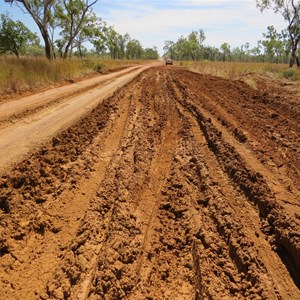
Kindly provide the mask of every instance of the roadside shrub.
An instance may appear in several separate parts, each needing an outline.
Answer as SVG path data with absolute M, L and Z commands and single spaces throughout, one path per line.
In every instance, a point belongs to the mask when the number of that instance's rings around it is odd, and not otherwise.
M 299 72 L 295 71 L 297 70 L 290 68 L 286 70 L 283 73 L 283 77 L 288 78 L 286 79 L 292 80 L 294 81 L 299 80 Z
M 93 68 L 95 72 L 102 73 L 103 73 L 105 69 L 105 65 L 101 63 L 97 63 L 93 66 L 95 67 Z

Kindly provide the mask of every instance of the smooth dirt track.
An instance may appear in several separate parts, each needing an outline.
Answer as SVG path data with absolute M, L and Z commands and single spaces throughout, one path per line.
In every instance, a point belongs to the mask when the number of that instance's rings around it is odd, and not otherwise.
M 119 299 L 146 300 L 259 299 L 300 299 L 300 175 L 300 103 L 268 85 L 255 90 L 244 83 L 199 74 L 173 67 L 154 66 L 143 70 L 134 71 L 111 96 L 95 94 L 93 99 L 98 99 L 98 105 L 84 114 L 74 111 L 70 113 L 74 118 L 50 134 L 20 162 L 11 158 L 10 163 L 15 162 L 13 169 L 2 168 L 0 183 L 0 299 Z M 43 120 L 48 124 L 49 112 L 63 106 L 65 102 L 58 101 L 49 107 L 6 118 L 0 129 L 0 133 L 27 118 Z M 80 94 L 80 103 L 91 93 L 96 93 L 94 88 Z M 69 98 L 68 103 L 77 102 L 75 95 Z

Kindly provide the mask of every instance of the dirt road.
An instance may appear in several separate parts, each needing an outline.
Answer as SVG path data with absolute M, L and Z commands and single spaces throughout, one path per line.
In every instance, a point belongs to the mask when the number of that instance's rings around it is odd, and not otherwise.
M 1 299 L 149 299 L 188 299 L 300 299 L 300 181 L 299 175 L 300 157 L 300 103 L 286 93 L 267 85 L 256 91 L 240 81 L 233 81 L 201 75 L 173 67 L 155 66 L 131 75 L 134 79 L 118 90 L 83 117 L 74 119 L 47 136 L 53 138 L 47 142 L 43 141 L 24 161 L 5 171 L 0 181 L 0 245 Z M 9 129 L 9 121 L 18 123 L 19 119 L 8 117 L 0 131 Z M 63 102 L 58 102 L 51 107 L 56 109 Z M 46 120 L 46 115 L 38 120 Z
M 81 117 L 89 112 L 103 100 L 114 92 L 118 88 L 128 82 L 138 74 L 150 66 L 138 67 L 132 67 L 115 73 L 102 76 L 97 76 L 93 78 L 75 83 L 71 85 L 66 85 L 59 88 L 26 97 L 12 101 L 6 101 L 0 105 L 0 121 L 3 128 L 0 127 L 0 174 L 10 168 L 12 164 L 20 160 L 25 157 L 27 153 L 41 145 L 51 137 L 69 126 Z

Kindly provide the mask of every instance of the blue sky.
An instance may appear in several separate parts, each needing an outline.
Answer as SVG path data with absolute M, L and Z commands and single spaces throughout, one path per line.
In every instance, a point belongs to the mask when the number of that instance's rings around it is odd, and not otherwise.
M 185 36 L 194 30 L 204 29 L 206 37 L 204 44 L 218 47 L 225 42 L 229 43 L 233 48 L 249 42 L 251 47 L 255 46 L 258 40 L 262 38 L 262 33 L 267 31 L 267 26 L 274 25 L 277 30 L 285 29 L 286 25 L 281 15 L 276 14 L 271 11 L 260 12 L 256 5 L 256 0 L 184 0 L 149 1 L 141 0 L 126 1 L 122 0 L 101 0 L 92 7 L 99 17 L 100 17 L 110 25 L 114 26 L 117 32 L 123 34 L 128 33 L 131 37 L 139 40 L 144 47 L 150 47 L 157 46 L 161 54 L 165 40 L 171 40 L 176 41 L 181 35 Z M 38 32 L 38 29 L 28 14 L 24 15 L 18 7 L 1 2 L 0 13 L 8 11 L 14 19 L 19 19 L 34 32 Z

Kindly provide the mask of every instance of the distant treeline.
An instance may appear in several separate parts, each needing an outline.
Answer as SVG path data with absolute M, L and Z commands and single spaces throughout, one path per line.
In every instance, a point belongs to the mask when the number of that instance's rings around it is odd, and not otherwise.
M 263 34 L 263 39 L 258 41 L 257 45 L 251 49 L 249 42 L 239 47 L 231 47 L 228 43 L 224 42 L 219 48 L 205 45 L 204 42 L 206 38 L 205 34 L 203 30 L 195 31 L 191 32 L 187 37 L 181 36 L 176 42 L 172 41 L 165 41 L 164 51 L 165 49 L 165 56 L 177 60 L 187 60 L 198 61 L 202 60 L 217 61 L 244 62 L 260 62 L 283 63 L 288 63 L 290 59 L 290 55 L 291 49 L 287 31 L 277 32 L 274 26 L 269 26 L 266 33 Z
M 156 47 L 145 49 L 138 40 L 131 38 L 129 34 L 122 35 L 117 32 L 113 26 L 109 26 L 94 13 L 92 7 L 100 0 L 1 0 L 13 5 L 30 15 L 39 29 L 43 42 L 42 47 L 38 36 L 33 33 L 20 21 L 13 21 L 8 14 L 2 14 L 0 22 L 0 53 L 12 53 L 17 56 L 24 55 L 39 55 L 43 53 L 50 60 L 60 57 L 65 59 L 74 55 L 81 57 L 90 55 L 109 56 L 113 59 L 157 59 L 159 55 Z M 205 35 L 204 30 L 194 31 L 186 37 L 182 36 L 176 41 L 165 41 L 165 55 L 177 60 L 189 60 L 232 61 L 288 63 L 291 68 L 295 63 L 300 67 L 300 63 L 298 46 L 300 41 L 300 1 L 262 0 L 256 0 L 257 6 L 262 12 L 269 9 L 282 15 L 287 24 L 286 29 L 278 33 L 273 26 L 269 26 L 262 38 L 253 49 L 248 42 L 239 47 L 231 47 L 226 41 L 218 48 L 205 45 Z

